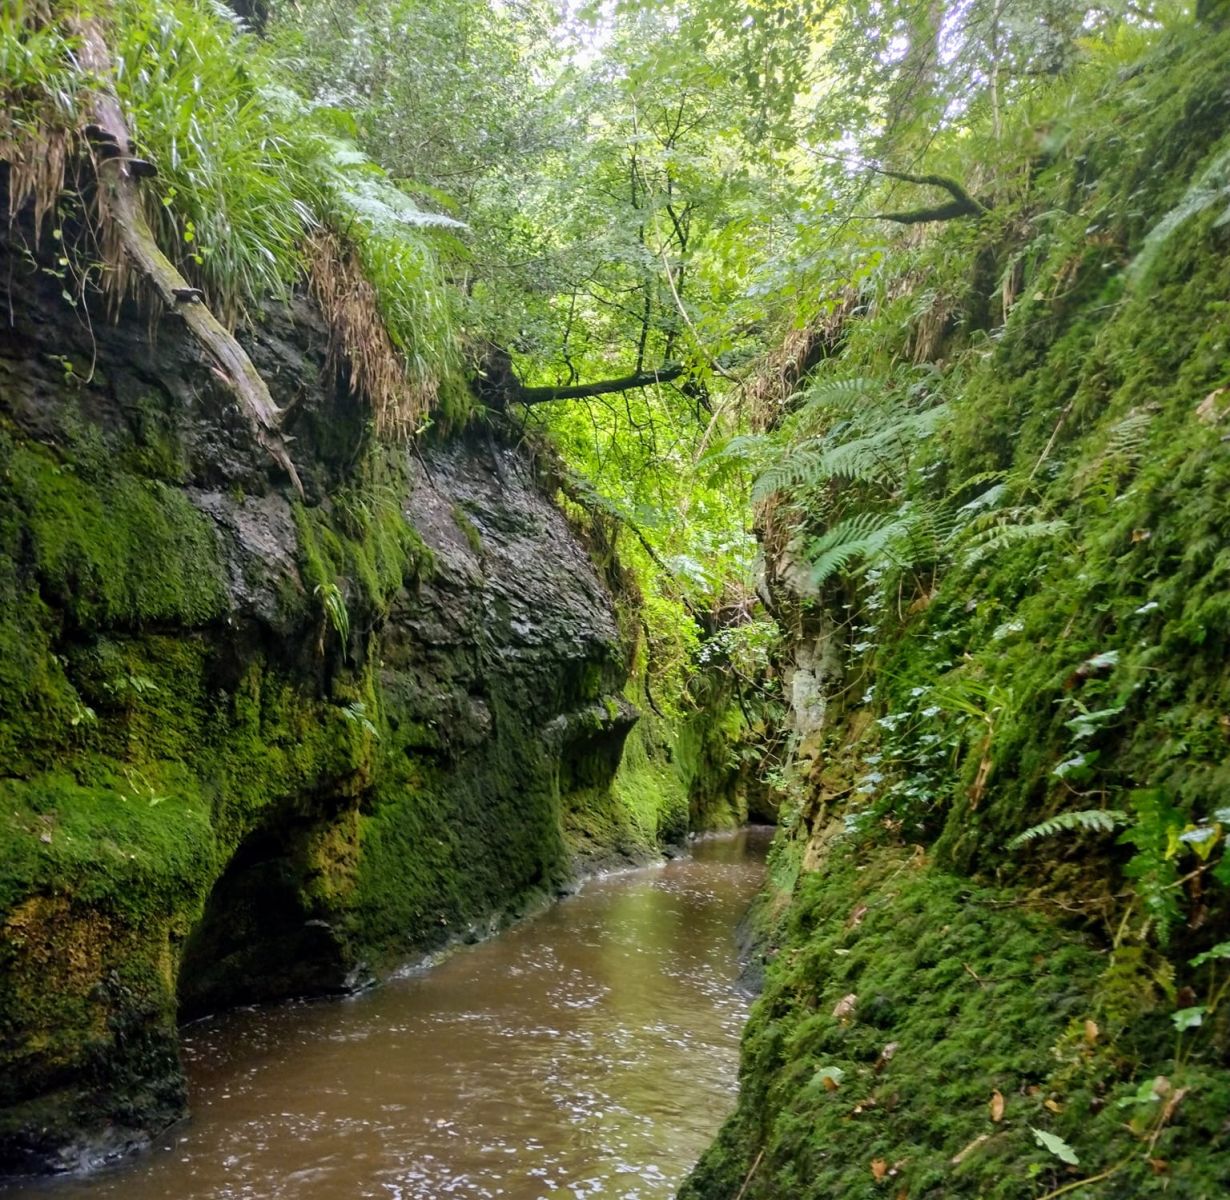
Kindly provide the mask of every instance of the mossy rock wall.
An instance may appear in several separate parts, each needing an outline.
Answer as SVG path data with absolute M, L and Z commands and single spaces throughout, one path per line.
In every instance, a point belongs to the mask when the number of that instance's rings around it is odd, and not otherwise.
M 307 304 L 266 314 L 243 336 L 283 408 L 305 497 L 280 480 L 172 315 L 150 327 L 148 315 L 125 309 L 117 321 L 64 304 L 58 286 L 17 238 L 0 255 L 13 323 L 0 330 L 0 1172 L 87 1166 L 139 1142 L 185 1110 L 176 1021 L 232 1004 L 352 989 L 414 953 L 477 935 L 563 887 L 583 866 L 651 853 L 662 829 L 653 795 L 633 812 L 610 787 L 635 710 L 622 695 L 627 669 L 610 595 L 565 520 L 544 497 L 528 461 L 489 431 L 413 449 L 374 446 L 344 374 L 327 365 L 327 332 Z
M 923 589 L 862 619 L 875 633 L 841 634 L 866 583 L 853 576 L 785 598 L 800 777 L 771 860 L 772 887 L 760 907 L 767 981 L 745 1036 L 739 1108 L 680 1195 L 686 1200 L 981 1197 L 1116 1200 L 1153 1195 L 1208 1200 L 1230 1193 L 1230 1014 L 1224 1001 L 1230 929 L 1230 866 L 1226 852 L 1230 711 L 1230 227 L 1226 224 L 1230 49 L 1226 31 L 1192 28 L 1165 39 L 1078 93 L 1035 171 L 1014 216 L 935 231 L 920 265 L 902 248 L 902 261 L 938 293 L 976 277 L 980 256 L 1020 272 L 1010 314 L 985 337 L 954 320 L 936 373 L 951 372 L 950 419 L 907 481 L 913 503 L 942 498 L 982 472 L 1029 482 L 1029 503 L 1055 523 L 1052 536 L 1020 537 L 974 560 L 948 562 Z M 1107 822 L 1010 845 L 1024 829 L 1073 810 L 1097 810 Z M 903 358 L 909 342 L 887 316 L 863 339 L 849 326 L 842 354 L 895 335 Z M 871 354 L 846 364 L 846 374 L 866 374 Z M 788 592 L 789 562 L 771 564 Z
M 641 835 L 667 843 L 681 841 L 685 835 L 728 830 L 753 822 L 772 824 L 776 819 L 775 797 L 756 771 L 762 749 L 750 726 L 747 705 L 737 697 L 728 674 L 721 667 L 699 668 L 689 676 L 685 695 L 672 708 L 659 709 L 653 696 L 638 619 L 628 620 L 629 598 L 621 595 L 618 606 L 624 628 L 624 640 L 634 651 L 624 698 L 629 705 L 641 704 L 641 716 L 628 738 L 614 783 L 619 813 L 630 812 Z

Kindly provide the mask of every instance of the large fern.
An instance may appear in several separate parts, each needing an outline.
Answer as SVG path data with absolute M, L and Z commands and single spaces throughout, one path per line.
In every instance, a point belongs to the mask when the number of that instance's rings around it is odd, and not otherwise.
M 1126 462 L 1135 462 L 1142 457 L 1145 443 L 1157 408 L 1156 404 L 1134 407 L 1110 429 L 1106 454 Z
M 772 434 L 746 434 L 734 437 L 706 453 L 698 464 L 710 486 L 721 486 L 744 472 L 759 473 L 764 464 L 776 449 Z
M 954 545 L 965 567 L 973 566 L 1003 549 L 1026 541 L 1051 539 L 1067 531 L 1069 527 L 1067 521 L 1043 518 L 1039 509 L 1025 506 L 980 513 L 966 526 L 957 530 L 953 537 Z
M 1133 282 L 1144 277 L 1157 260 L 1168 239 L 1186 221 L 1216 204 L 1227 204 L 1215 223 L 1215 227 L 1230 223 L 1230 146 L 1226 146 L 1212 161 L 1188 189 L 1180 201 L 1161 218 L 1148 233 L 1137 256 L 1129 268 L 1129 275 Z
M 1104 449 L 1083 467 L 1076 477 L 1077 486 L 1082 492 L 1096 487 L 1105 488 L 1112 495 L 1117 491 L 1125 474 L 1133 471 L 1142 459 L 1157 406 L 1144 405 L 1133 408 L 1109 429 Z
M 901 567 L 917 567 L 921 564 L 938 564 L 951 557 L 953 540 L 961 525 L 961 512 L 942 500 L 911 500 L 903 508 L 903 514 L 907 518 L 902 536 L 894 546 L 894 556 Z
M 753 488 L 753 499 L 760 501 L 775 493 L 798 494 L 834 480 L 872 484 L 888 490 L 898 486 L 904 478 L 911 457 L 919 444 L 934 433 L 947 415 L 946 405 L 939 405 L 923 411 L 896 417 L 891 423 L 861 435 L 849 436 L 852 431 L 850 424 L 841 424 L 825 436 L 809 438 L 790 447 L 785 456 L 762 472 Z
M 803 401 L 798 411 L 799 417 L 804 424 L 818 413 L 848 413 L 860 407 L 858 401 L 883 396 L 888 386 L 884 380 L 865 377 L 836 378 L 821 378 L 811 385 L 803 395 Z
M 901 512 L 882 514 L 864 511 L 853 515 L 834 526 L 808 546 L 812 585 L 817 588 L 856 559 L 863 559 L 868 565 L 881 556 L 888 556 L 893 543 L 908 535 L 912 518 L 910 514 Z

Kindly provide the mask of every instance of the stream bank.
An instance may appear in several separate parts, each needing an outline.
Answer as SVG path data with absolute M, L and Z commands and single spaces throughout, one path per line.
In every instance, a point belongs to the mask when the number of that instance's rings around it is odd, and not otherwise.
M 785 421 L 795 395 L 853 388 L 864 408 L 880 402 L 900 364 L 936 419 L 935 432 L 908 445 L 889 488 L 844 467 L 822 486 L 845 501 L 841 531 L 887 519 L 917 522 L 891 557 L 868 545 L 826 575 L 806 562 L 804 505 L 763 504 L 758 518 L 766 565 L 764 594 L 781 626 L 795 768 L 759 916 L 769 966 L 744 1039 L 740 1106 L 680 1193 L 683 1200 L 959 1200 L 1132 1200 L 1150 1196 L 1210 1200 L 1230 1194 L 1230 1008 L 1224 1002 L 1230 916 L 1227 791 L 1230 780 L 1230 242 L 1225 209 L 1230 107 L 1230 31 L 1215 20 L 1093 56 L 1058 109 L 994 143 L 996 154 L 1018 153 L 1030 169 L 983 219 L 926 225 L 893 243 L 877 282 L 830 296 L 794 363 L 813 378 L 790 377 L 760 421 Z M 889 419 L 884 440 L 833 437 L 832 456 L 900 444 Z M 979 178 L 972 149 L 959 177 Z M 917 413 L 906 404 L 887 409 L 900 422 Z

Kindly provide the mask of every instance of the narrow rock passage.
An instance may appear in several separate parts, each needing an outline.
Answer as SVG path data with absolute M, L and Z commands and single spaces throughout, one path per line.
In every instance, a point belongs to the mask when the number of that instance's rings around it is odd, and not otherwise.
M 761 880 L 766 833 L 754 830 L 698 842 L 686 859 L 593 880 L 577 895 L 493 941 L 464 949 L 428 971 L 414 972 L 354 1000 L 243 1011 L 198 1024 L 184 1038 L 194 1118 L 162 1138 L 150 1155 L 91 1178 L 39 1184 L 4 1193 L 5 1200 L 121 1197 L 125 1200 L 354 1200 L 361 1197 L 419 1200 L 449 1196 L 530 1200 L 591 1197 L 637 1200 L 670 1196 L 733 1105 L 739 1038 L 748 1000 L 737 987 L 736 925 Z

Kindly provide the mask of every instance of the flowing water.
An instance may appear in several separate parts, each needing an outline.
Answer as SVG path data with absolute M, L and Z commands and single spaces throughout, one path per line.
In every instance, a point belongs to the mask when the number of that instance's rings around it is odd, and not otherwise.
M 755 830 L 696 843 L 689 858 L 592 880 L 576 895 L 487 943 L 465 948 L 436 965 L 346 1001 L 240 1011 L 190 1026 L 183 1039 L 193 1117 L 158 1140 L 156 1150 L 104 1173 L 4 1191 L 4 1200 L 102 1200 L 440 1200 L 446 1196 L 515 1200 L 645 1200 L 670 1196 L 733 1106 L 739 1037 L 748 1001 L 737 987 L 736 925 L 761 881 L 767 832 Z

